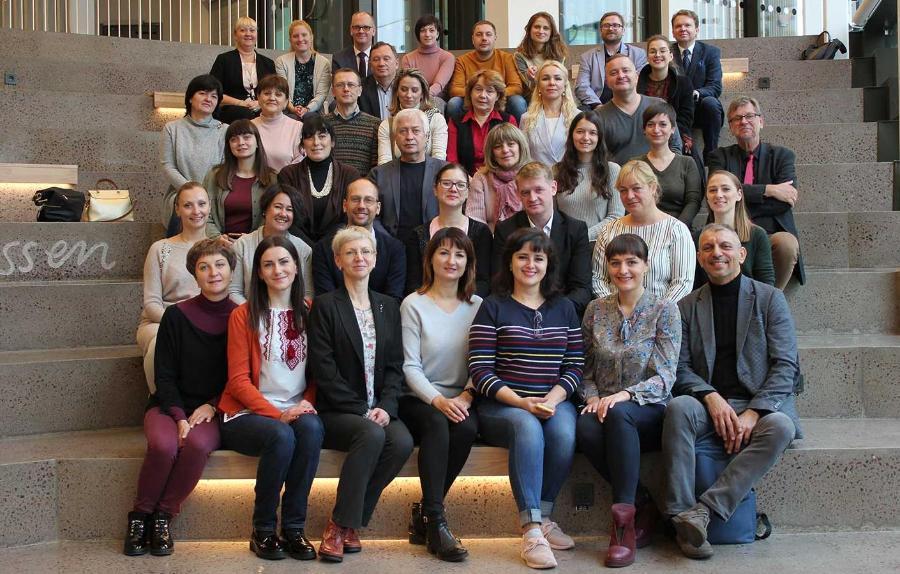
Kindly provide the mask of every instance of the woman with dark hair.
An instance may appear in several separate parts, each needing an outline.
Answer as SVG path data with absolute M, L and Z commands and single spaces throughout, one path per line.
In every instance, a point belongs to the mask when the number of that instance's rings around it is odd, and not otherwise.
M 344 284 L 341 288 L 316 297 L 312 312 L 310 361 L 317 384 L 320 414 L 326 430 L 325 447 L 348 452 L 341 470 L 334 509 L 325 529 L 319 551 L 322 560 L 341 562 L 344 554 L 361 551 L 358 529 L 368 524 L 383 489 L 396 477 L 413 450 L 413 440 L 403 422 L 398 419 L 398 404 L 403 382 L 403 359 L 399 305 L 393 298 L 370 290 L 368 284 L 377 253 L 374 235 L 367 229 L 349 225 L 336 233 L 332 242 L 335 264 L 343 273 Z
M 302 157 L 302 148 L 300 147 L 302 123 L 283 114 L 288 102 L 288 85 L 285 79 L 277 75 L 265 76 L 260 82 L 258 90 L 259 94 L 258 101 L 261 108 L 261 114 L 252 120 L 253 124 L 258 128 L 269 166 L 277 172 L 289 164 L 298 162 Z
M 245 302 L 255 279 L 252 273 L 252 263 L 258 247 L 266 237 L 281 236 L 290 241 L 298 253 L 299 268 L 304 288 L 304 297 L 311 300 L 313 295 L 312 272 L 312 248 L 303 241 L 290 233 L 294 218 L 294 206 L 300 201 L 295 190 L 287 185 L 274 184 L 264 191 L 260 199 L 259 209 L 263 216 L 263 224 L 257 229 L 240 237 L 234 244 L 234 249 L 237 259 L 237 263 L 229 289 L 230 298 L 239 305 Z
M 384 164 L 400 156 L 400 151 L 391 135 L 393 119 L 401 109 L 418 109 L 424 112 L 428 121 L 428 127 L 425 148 L 426 155 L 442 160 L 446 159 L 448 135 L 448 127 L 442 112 L 435 106 L 432 98 L 429 94 L 427 81 L 418 69 L 399 69 L 393 84 L 393 93 L 389 109 L 390 117 L 382 121 L 378 130 L 378 165 Z
M 226 132 L 226 140 L 223 163 L 212 168 L 204 179 L 203 186 L 207 189 L 211 203 L 210 217 L 207 223 L 207 236 L 214 237 L 230 245 L 239 237 L 257 228 L 261 223 L 261 214 L 258 210 L 259 200 L 264 189 L 276 181 L 276 172 L 269 167 L 259 132 L 250 120 L 237 120 L 229 126 Z
M 487 443 L 509 449 L 509 475 L 523 533 L 522 559 L 531 568 L 556 567 L 556 561 L 551 549 L 571 549 L 575 543 L 551 518 L 554 502 L 570 470 L 574 453 L 576 412 L 569 398 L 580 385 L 583 365 L 582 342 L 578 316 L 570 299 L 560 295 L 554 280 L 556 264 L 552 240 L 538 228 L 521 228 L 510 235 L 495 277 L 494 293 L 483 302 L 473 322 L 469 336 L 469 373 L 481 399 L 476 405 L 481 435 Z
M 428 82 L 428 92 L 432 98 L 439 100 L 438 106 L 443 110 L 444 104 L 443 99 L 454 70 L 455 60 L 453 54 L 440 48 L 440 38 L 444 31 L 440 21 L 436 16 L 430 14 L 419 17 L 414 26 L 414 31 L 419 47 L 401 57 L 400 68 L 405 69 L 418 69 Z
M 314 35 L 311 27 L 305 20 L 294 20 L 289 24 L 288 33 L 291 51 L 275 59 L 276 73 L 285 79 L 288 87 L 287 98 L 287 110 L 292 117 L 306 121 L 306 114 L 320 113 L 330 93 L 332 74 L 332 68 L 330 59 L 314 50 Z
M 222 98 L 222 85 L 213 75 L 200 75 L 191 80 L 185 93 L 185 116 L 167 123 L 162 131 L 161 148 L 161 163 L 163 174 L 168 184 L 162 207 L 162 224 L 170 228 L 169 236 L 178 233 L 177 218 L 173 213 L 173 199 L 177 190 L 188 181 L 202 181 L 212 167 L 222 162 L 227 126 L 213 117 Z
M 406 297 L 400 307 L 404 356 L 405 392 L 399 403 L 399 414 L 419 444 L 418 465 L 423 501 L 413 504 L 409 529 L 410 543 L 427 545 L 429 551 L 446 561 L 458 561 L 467 557 L 467 551 L 449 530 L 445 513 L 444 498 L 465 464 L 477 434 L 477 419 L 472 405 L 475 394 L 472 386 L 467 386 L 468 374 L 466 358 L 468 347 L 468 330 L 483 299 L 474 294 L 476 262 L 473 244 L 463 231 L 455 227 L 446 227 L 437 231 L 428 242 L 424 258 L 424 281 L 420 289 Z M 464 171 L 457 169 L 464 179 Z
M 520 168 L 531 161 L 529 149 L 526 137 L 514 124 L 502 123 L 489 131 L 484 143 L 484 164 L 471 179 L 469 198 L 466 204 L 466 215 L 473 219 L 487 224 L 492 233 L 498 223 L 511 217 L 522 210 L 522 203 L 517 190 L 516 175 Z
M 414 229 L 418 241 L 407 247 L 407 292 L 418 291 L 423 284 L 423 276 L 427 275 L 430 264 L 427 257 L 423 260 L 423 255 L 431 238 L 441 229 L 453 227 L 463 232 L 473 244 L 474 253 L 473 266 L 476 270 L 476 292 L 481 296 L 487 296 L 490 290 L 492 245 L 493 239 L 491 231 L 486 224 L 466 216 L 462 211 L 468 196 L 468 176 L 460 164 L 449 163 L 442 166 L 436 174 L 433 188 L 439 208 L 438 215 L 429 222 Z
M 229 321 L 228 360 L 228 382 L 219 405 L 223 414 L 221 428 L 223 447 L 258 458 L 250 549 L 260 558 L 271 560 L 282 559 L 289 555 L 298 560 L 314 559 L 317 553 L 305 534 L 308 496 L 316 473 L 324 433 L 323 426 L 313 405 L 314 387 L 307 376 L 308 358 L 308 327 L 307 306 L 303 298 L 305 287 L 299 271 L 299 256 L 292 242 L 277 234 L 263 240 L 255 252 L 248 300 L 233 312 Z M 278 503 L 281 507 L 281 536 L 276 532 Z
M 668 103 L 659 103 L 650 105 L 642 115 L 644 135 L 649 144 L 649 152 L 634 159 L 646 162 L 652 169 L 658 180 L 661 194 L 658 203 L 660 210 L 678 219 L 691 230 L 693 220 L 699 210 L 702 193 L 702 182 L 700 172 L 694 159 L 689 155 L 677 155 L 669 147 L 668 142 L 670 137 L 677 128 L 675 111 Z
M 664 35 L 653 35 L 647 41 L 648 64 L 641 69 L 638 78 L 637 92 L 644 95 L 660 98 L 670 104 L 675 111 L 676 117 L 675 123 L 683 141 L 684 155 L 690 156 L 692 147 L 692 129 L 694 113 L 693 86 L 689 77 L 679 73 L 676 67 L 672 65 L 673 57 L 672 45 Z
M 257 88 L 261 79 L 276 72 L 274 61 L 255 50 L 257 39 L 257 25 L 255 20 L 245 15 L 237 19 L 233 28 L 233 33 L 236 49 L 218 55 L 210 71 L 222 84 L 224 92 L 218 117 L 222 122 L 230 124 L 239 119 L 251 119 L 259 115 L 260 107 L 257 101 L 258 93 Z
M 535 87 L 538 70 L 547 61 L 556 61 L 564 65 L 568 54 L 568 50 L 559 32 L 554 19 L 549 13 L 541 11 L 532 15 L 525 26 L 525 34 L 514 55 L 516 67 L 523 84 L 524 93 L 530 97 Z
M 226 343 L 228 318 L 235 305 L 227 298 L 227 287 L 235 262 L 233 251 L 214 240 L 204 239 L 194 244 L 188 251 L 184 267 L 193 275 L 201 294 L 168 307 L 162 317 L 156 339 L 155 391 L 151 394 L 144 417 L 144 430 L 147 440 L 147 450 L 139 476 L 137 492 L 132 510 L 129 514 L 124 549 L 125 555 L 170 555 L 175 548 L 170 529 L 170 520 L 179 513 L 181 505 L 199 481 L 209 454 L 219 446 L 219 429 L 215 419 L 216 406 L 227 379 Z
M 601 227 L 606 223 L 624 215 L 624 207 L 614 187 L 620 169 L 619 165 L 609 160 L 609 155 L 605 145 L 601 119 L 594 111 L 578 113 L 570 124 L 565 151 L 562 160 L 554 166 L 555 179 L 558 185 L 557 204 L 560 211 L 566 215 L 583 221 L 587 224 L 589 241 L 595 241 Z
M 616 236 L 605 249 L 606 267 L 617 292 L 591 302 L 586 311 L 582 326 L 585 360 L 583 392 L 587 404 L 582 410 L 577 425 L 578 446 L 602 477 L 612 485 L 612 524 L 605 564 L 609 567 L 623 567 L 634 562 L 635 548 L 649 544 L 657 511 L 646 489 L 639 484 L 640 453 L 660 450 L 663 418 L 675 378 L 681 344 L 681 320 L 676 302 L 659 299 L 643 287 L 643 278 L 649 267 L 647 245 L 639 236 L 627 233 Z
M 295 208 L 295 221 L 291 232 L 313 245 L 325 236 L 335 227 L 345 221 L 342 205 L 348 185 L 361 177 L 356 169 L 348 165 L 336 161 L 333 156 L 336 137 L 332 126 L 326 122 L 321 114 L 315 114 L 304 121 L 301 134 L 305 158 L 299 163 L 286 166 L 278 175 L 278 182 L 291 186 L 298 191 L 300 203 Z

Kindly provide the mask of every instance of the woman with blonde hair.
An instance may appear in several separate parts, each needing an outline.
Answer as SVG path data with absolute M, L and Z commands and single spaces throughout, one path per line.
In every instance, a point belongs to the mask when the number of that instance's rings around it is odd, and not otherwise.
M 573 96 L 572 89 L 567 78 L 567 71 L 564 65 L 557 61 L 551 60 L 543 63 L 538 70 L 529 108 L 522 117 L 522 130 L 527 136 L 531 154 L 533 159 L 548 165 L 553 165 L 561 160 L 565 151 L 567 134 L 569 126 L 579 110 Z
M 400 152 L 391 135 L 391 127 L 394 116 L 402 109 L 418 109 L 425 113 L 429 123 L 428 135 L 426 141 L 426 155 L 442 160 L 446 159 L 447 153 L 448 126 L 443 115 L 435 105 L 428 90 L 428 81 L 418 69 L 400 69 L 393 83 L 393 94 L 389 109 L 390 117 L 382 121 L 378 130 L 378 165 L 384 164 L 400 156 Z
M 221 54 L 217 57 L 210 71 L 222 84 L 224 92 L 221 101 L 221 106 L 216 117 L 224 123 L 229 124 L 239 119 L 252 119 L 260 113 L 257 88 L 261 79 L 268 75 L 276 73 L 274 61 L 256 51 L 257 33 L 257 22 L 246 15 L 237 19 L 233 28 L 233 33 L 236 49 Z
M 515 125 L 503 123 L 497 126 L 489 132 L 484 144 L 484 166 L 477 171 L 472 179 L 465 212 L 468 217 L 487 224 L 493 232 L 497 223 L 510 217 L 523 208 L 517 190 L 515 176 L 520 168 L 531 160 L 527 138 Z
M 290 23 L 288 31 L 291 47 L 291 51 L 275 59 L 275 72 L 288 82 L 288 100 L 287 109 L 289 113 L 298 118 L 302 118 L 308 113 L 319 113 L 330 93 L 332 72 L 330 60 L 314 50 L 314 34 L 309 24 L 303 20 L 295 20 Z
M 549 13 L 541 11 L 532 15 L 525 27 L 525 34 L 514 55 L 516 67 L 522 81 L 525 94 L 531 94 L 535 85 L 538 70 L 545 61 L 553 60 L 564 63 L 568 55 L 568 50 L 559 32 L 554 19 Z

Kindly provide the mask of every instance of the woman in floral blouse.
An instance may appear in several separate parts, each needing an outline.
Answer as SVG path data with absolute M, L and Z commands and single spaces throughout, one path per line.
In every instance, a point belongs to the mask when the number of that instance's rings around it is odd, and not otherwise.
M 675 302 L 657 298 L 643 287 L 643 278 L 648 269 L 648 248 L 643 239 L 633 233 L 615 236 L 606 247 L 605 256 L 608 274 L 617 292 L 591 302 L 586 311 L 582 328 L 585 346 L 584 395 L 586 404 L 577 424 L 577 440 L 581 450 L 612 488 L 613 498 L 612 513 L 613 521 L 605 564 L 610 567 L 626 566 L 634 562 L 635 548 L 648 543 L 656 513 L 652 500 L 639 483 L 640 456 L 642 452 L 659 450 L 665 407 L 671 396 L 681 343 L 680 315 Z

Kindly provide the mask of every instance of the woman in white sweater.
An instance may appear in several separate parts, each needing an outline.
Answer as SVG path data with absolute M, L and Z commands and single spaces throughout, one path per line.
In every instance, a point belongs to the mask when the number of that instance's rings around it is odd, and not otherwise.
M 431 238 L 426 247 L 423 286 L 404 300 L 400 308 L 404 351 L 405 396 L 400 399 L 399 416 L 419 443 L 418 465 L 422 491 L 422 502 L 413 504 L 409 530 L 411 544 L 428 544 L 429 550 L 445 561 L 461 561 L 467 556 L 467 551 L 452 534 L 447 524 L 443 500 L 465 463 L 477 434 L 477 422 L 472 404 L 474 393 L 467 385 L 468 330 L 481 303 L 481 298 L 474 294 L 476 264 L 473 245 L 465 233 L 454 226 L 439 229 Z
M 394 115 L 402 109 L 418 108 L 426 114 L 429 122 L 429 132 L 426 142 L 426 155 L 443 160 L 447 157 L 448 128 L 446 120 L 439 110 L 435 107 L 429 92 L 429 85 L 422 73 L 415 69 L 400 69 L 394 81 L 392 101 L 389 110 L 391 117 L 381 122 L 378 131 L 378 165 L 388 163 L 393 159 L 399 157 L 400 153 L 391 136 L 391 123 Z

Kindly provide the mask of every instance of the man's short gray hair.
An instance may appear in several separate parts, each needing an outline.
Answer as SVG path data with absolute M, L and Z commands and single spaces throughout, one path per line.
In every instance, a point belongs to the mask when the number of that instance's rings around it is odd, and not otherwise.
M 399 110 L 394 116 L 391 122 L 391 133 L 392 139 L 396 139 L 398 127 L 401 119 L 411 118 L 415 118 L 419 120 L 426 138 L 428 137 L 430 133 L 428 117 L 421 109 L 413 108 Z

